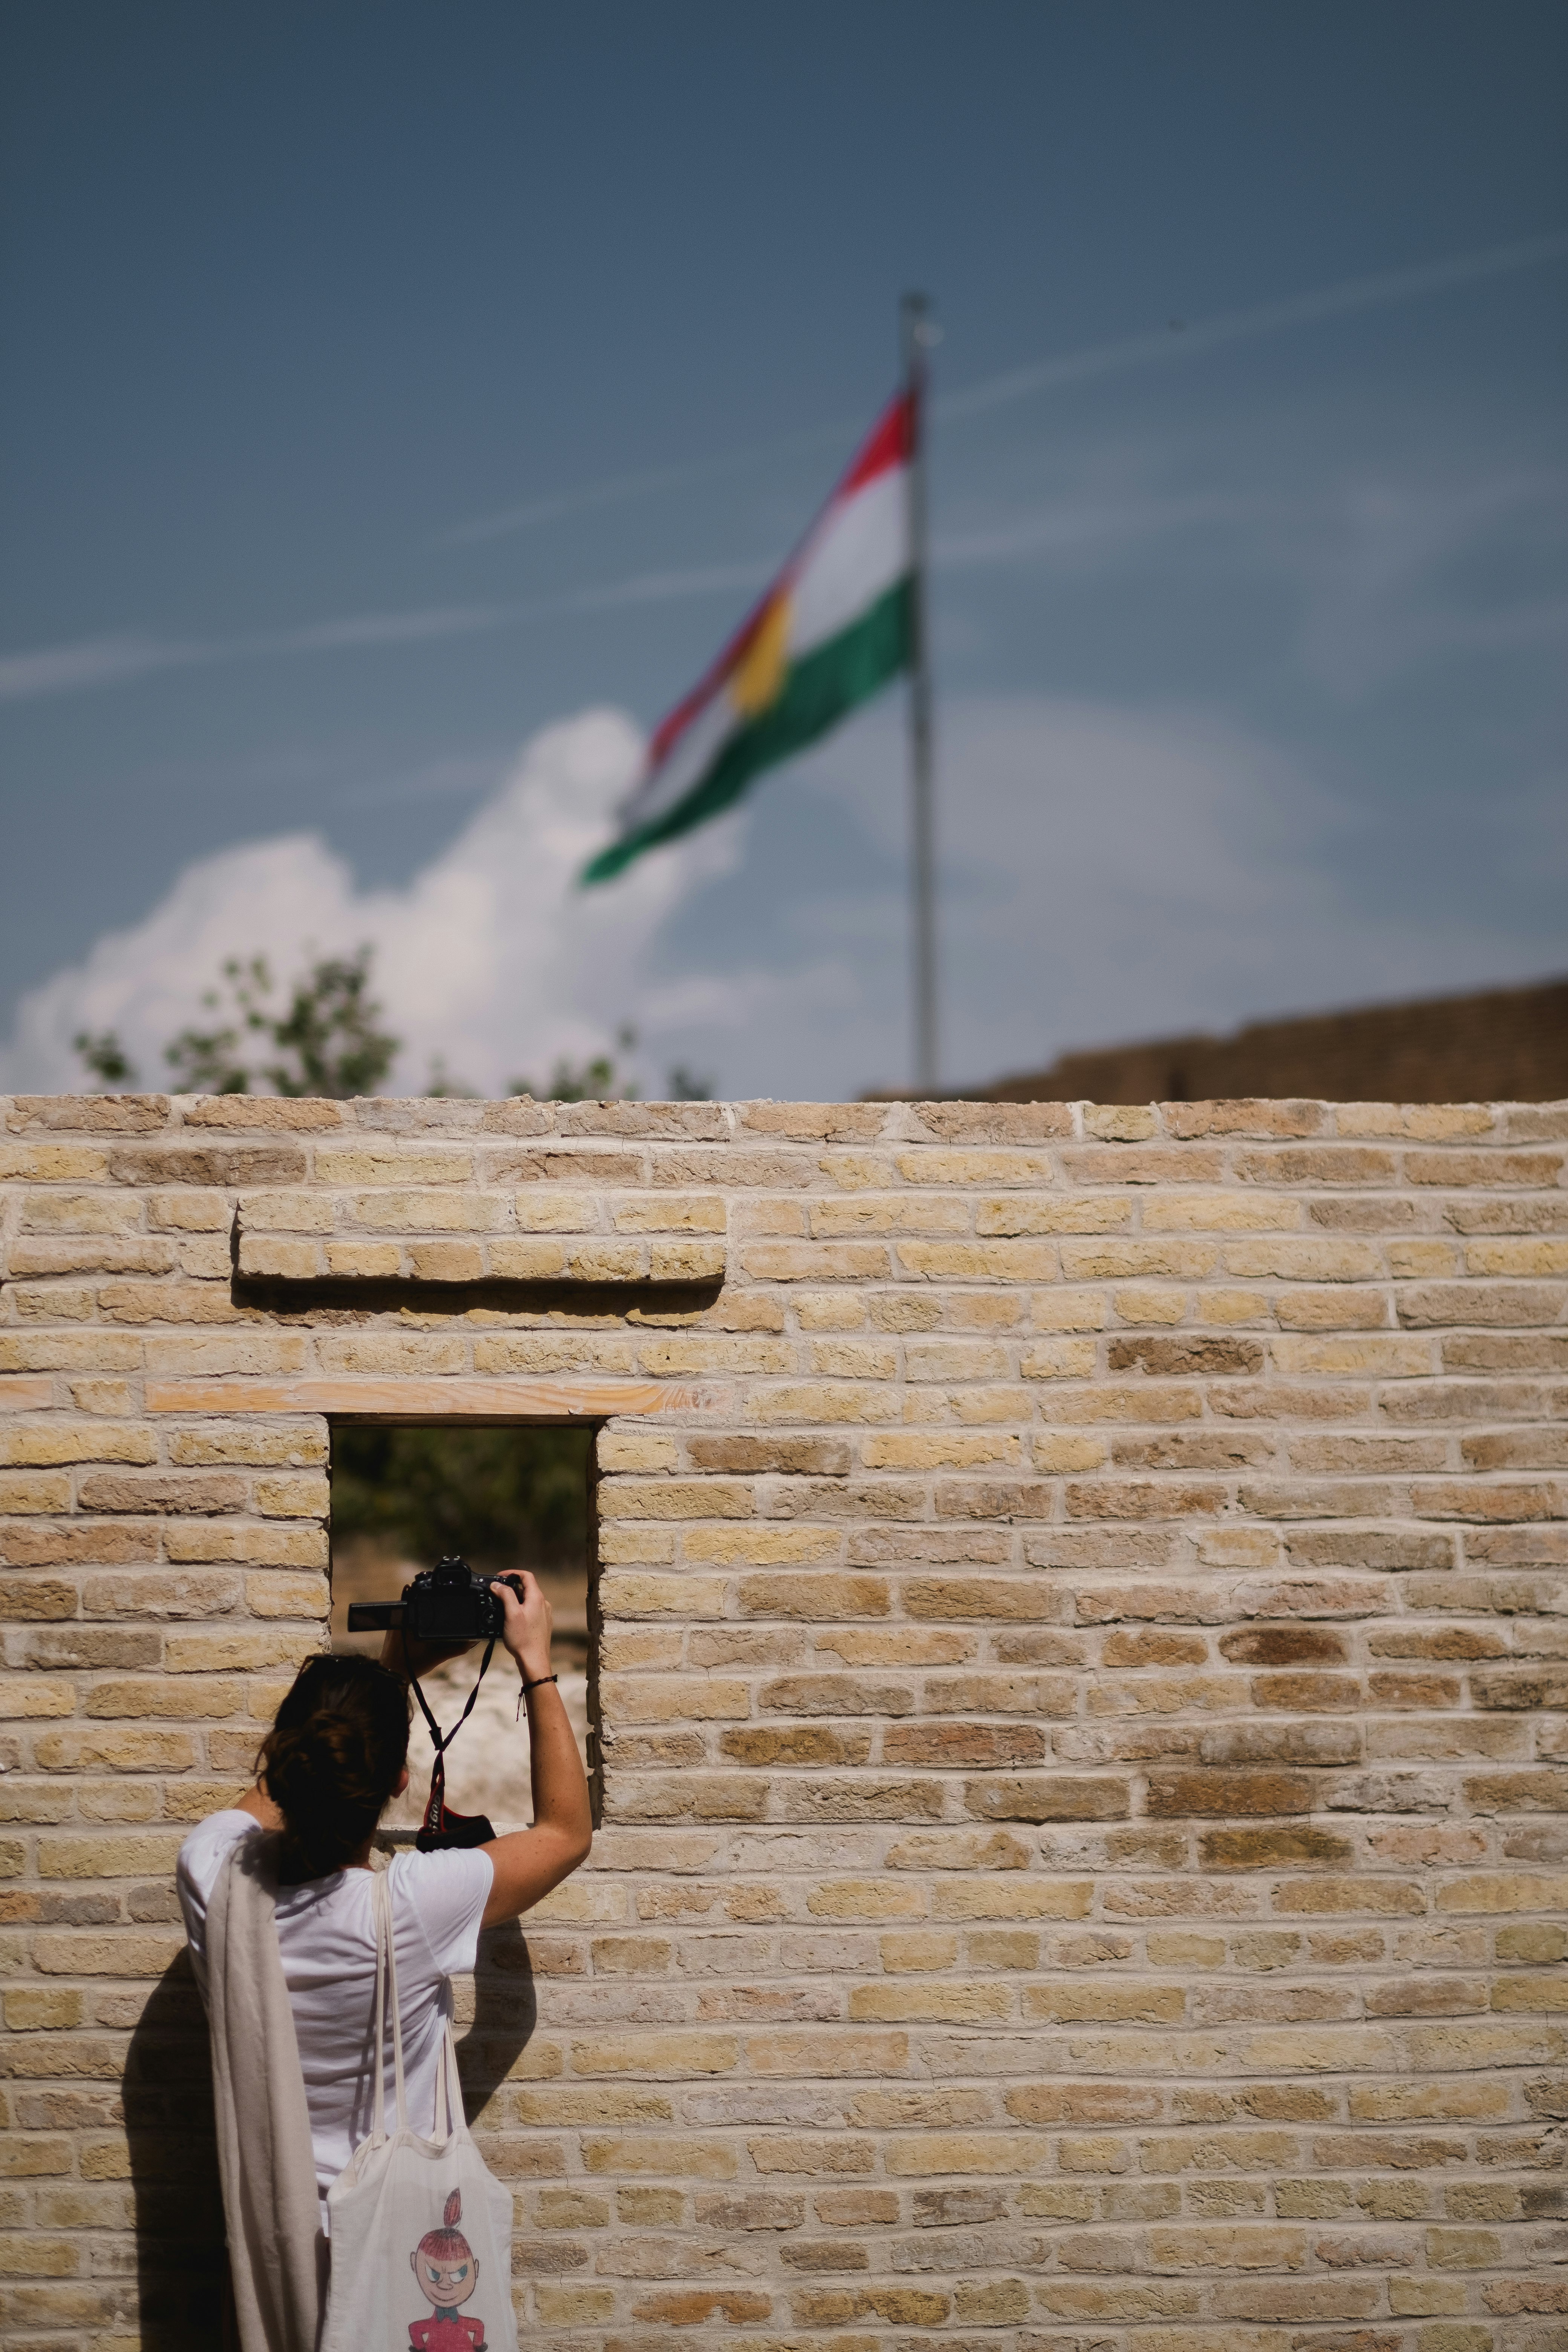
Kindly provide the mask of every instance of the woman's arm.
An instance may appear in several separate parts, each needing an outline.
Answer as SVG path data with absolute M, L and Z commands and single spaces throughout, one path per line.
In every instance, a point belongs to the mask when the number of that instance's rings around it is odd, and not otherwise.
M 518 1664 L 521 1680 L 539 1685 L 527 1691 L 534 1821 L 531 1828 L 498 1838 L 481 1848 L 490 1858 L 495 1877 L 481 1924 L 494 1926 L 531 1907 L 584 1861 L 591 1848 L 592 1830 L 587 1785 L 574 1734 L 556 1685 L 549 1681 L 552 1611 L 532 1574 L 521 1571 L 522 1599 L 507 1585 L 491 1585 L 506 1610 L 502 1642 Z

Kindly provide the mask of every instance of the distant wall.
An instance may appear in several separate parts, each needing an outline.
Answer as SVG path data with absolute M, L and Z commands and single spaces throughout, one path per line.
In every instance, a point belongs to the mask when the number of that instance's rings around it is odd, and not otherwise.
M 1561 2326 L 1568 1952 L 1568 1106 L 538 1105 L 128 1098 L 0 1102 L 0 2340 L 10 2352 L 211 2352 L 219 2252 L 205 2043 L 170 1882 L 184 1828 L 239 1789 L 282 1688 L 326 1629 L 330 1429 L 335 1418 L 578 1418 L 596 1426 L 601 1830 L 591 1863 L 523 1924 L 490 1934 L 463 2009 L 468 2105 L 488 2158 L 517 2192 L 517 2303 L 527 2342 L 569 2352 L 637 2352 L 715 2341 L 859 2352 L 1548 2352 Z
M 1258 1023 L 1223 1038 L 1202 1034 L 1070 1053 L 1040 1072 L 1005 1078 L 976 1091 L 976 1099 L 1015 1101 L 1089 1099 L 1110 1105 L 1245 1097 L 1300 1097 L 1343 1101 L 1549 1101 L 1568 1096 L 1568 980 L 1524 987 Z

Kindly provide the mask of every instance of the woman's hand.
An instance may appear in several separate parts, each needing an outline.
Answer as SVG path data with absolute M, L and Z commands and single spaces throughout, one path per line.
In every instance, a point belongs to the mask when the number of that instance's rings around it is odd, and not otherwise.
M 553 1612 L 535 1576 L 524 1570 L 515 1574 L 522 1591 L 521 1599 L 510 1581 L 491 1583 L 490 1590 L 500 1598 L 506 1616 L 500 1637 L 508 1652 L 512 1655 L 525 1682 L 549 1676 Z

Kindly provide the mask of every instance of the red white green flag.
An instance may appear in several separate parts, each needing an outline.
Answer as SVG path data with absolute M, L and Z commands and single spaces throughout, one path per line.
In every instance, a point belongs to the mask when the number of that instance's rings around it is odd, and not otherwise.
M 643 773 L 619 811 L 616 836 L 583 870 L 584 885 L 608 880 L 657 844 L 675 838 L 735 803 L 761 772 L 805 750 L 910 664 L 913 641 L 913 582 L 908 482 L 919 423 L 915 397 L 907 391 L 891 402 L 781 573 L 698 685 L 665 719 L 651 740 Z

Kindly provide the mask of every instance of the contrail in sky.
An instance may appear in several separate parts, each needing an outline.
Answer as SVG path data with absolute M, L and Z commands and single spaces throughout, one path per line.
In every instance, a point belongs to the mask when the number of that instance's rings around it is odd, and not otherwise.
M 774 562 L 762 560 L 643 574 L 539 599 L 344 616 L 293 629 L 205 640 L 160 640 L 130 632 L 0 656 L 0 703 L 123 684 L 167 670 L 340 650 L 431 642 L 492 632 L 539 619 L 755 588 L 770 578 Z M 1568 256 L 1568 232 L 1559 232 L 1409 268 L 1352 280 L 1279 301 L 1100 345 L 1016 368 L 939 397 L 932 405 L 941 419 L 957 422 L 1064 385 L 1394 304 L 1549 263 Z M 451 536 L 468 541 L 494 537 L 552 519 L 752 467 L 765 458 L 846 442 L 858 428 L 853 419 L 722 457 L 605 479 L 467 526 Z M 1068 528 L 1055 516 L 1045 525 L 1026 519 L 1001 541 L 937 542 L 936 560 L 966 565 L 1084 534 L 1084 521 Z M 1139 527 L 1131 516 L 1110 520 L 1118 530 Z
M 1351 279 L 1300 295 L 1193 322 L 1176 331 L 1169 327 L 1022 365 L 934 399 L 933 412 L 945 422 L 984 413 L 1063 385 L 1131 370 L 1341 317 L 1405 303 L 1465 285 L 1549 264 L 1568 256 L 1568 232 L 1556 232 L 1414 267 Z M 624 502 L 746 468 L 761 461 L 838 444 L 858 428 L 849 419 L 714 457 L 614 477 L 478 519 L 445 534 L 449 543 L 474 543 L 518 532 L 563 516 Z

